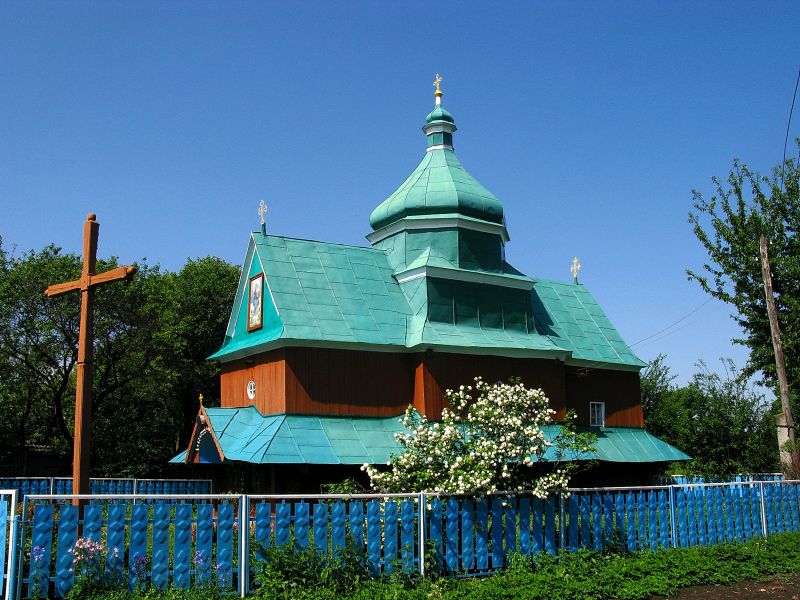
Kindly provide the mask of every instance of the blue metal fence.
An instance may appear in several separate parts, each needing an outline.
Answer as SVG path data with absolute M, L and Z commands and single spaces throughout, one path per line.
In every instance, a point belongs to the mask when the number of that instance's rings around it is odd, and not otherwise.
M 213 492 L 211 480 L 203 479 L 188 480 L 178 479 L 144 479 L 122 478 L 91 478 L 91 494 L 209 494 Z M 11 489 L 18 490 L 21 496 L 50 494 L 61 495 L 72 493 L 72 478 L 33 478 L 10 478 L 0 479 L 0 489 Z
M 312 548 L 330 557 L 349 544 L 360 550 L 373 576 L 399 569 L 424 573 L 428 567 L 450 576 L 488 573 L 507 567 L 511 553 L 536 554 L 588 548 L 601 551 L 610 547 L 633 551 L 735 542 L 800 529 L 800 481 L 765 481 L 718 484 L 690 484 L 636 488 L 573 489 L 568 496 L 535 497 L 529 494 L 497 494 L 479 498 L 438 496 L 428 494 L 279 496 L 218 495 L 86 496 L 96 503 L 76 507 L 71 496 L 30 495 L 23 502 L 19 541 L 16 546 L 16 597 L 64 595 L 74 583 L 70 551 L 80 538 L 103 541 L 103 572 L 127 579 L 129 585 L 184 588 L 216 584 L 246 595 L 256 564 L 250 564 L 251 546 L 256 560 L 264 560 L 266 548 L 290 545 L 297 549 Z
M 128 587 L 132 589 L 145 587 L 185 589 L 213 585 L 228 589 L 238 589 L 240 568 L 238 551 L 243 497 L 238 495 L 131 495 L 42 496 L 31 495 L 23 499 L 20 546 L 30 550 L 16 553 L 16 597 L 63 597 L 74 584 L 76 542 L 90 541 L 103 544 L 97 564 L 101 565 L 101 576 L 123 583 L 127 574 Z M 83 506 L 73 503 L 79 499 L 96 501 Z
M 782 473 L 748 473 L 722 477 L 708 477 L 700 475 L 677 475 L 665 476 L 656 478 L 656 482 L 660 485 L 679 485 L 703 483 L 736 483 L 747 482 L 770 481 L 781 481 L 785 478 Z

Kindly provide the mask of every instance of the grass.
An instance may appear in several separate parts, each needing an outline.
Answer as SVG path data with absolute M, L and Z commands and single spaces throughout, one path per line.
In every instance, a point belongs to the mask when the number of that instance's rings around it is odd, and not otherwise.
M 670 596 L 686 585 L 723 584 L 800 572 L 800 533 L 785 533 L 744 543 L 620 554 L 600 554 L 589 550 L 552 557 L 545 555 L 530 557 L 515 554 L 511 559 L 511 566 L 505 573 L 483 578 L 467 579 L 418 579 L 400 574 L 379 580 L 362 579 L 356 565 L 341 564 L 326 569 L 312 558 L 308 569 L 301 568 L 302 560 L 275 562 L 279 567 L 271 569 L 261 588 L 253 591 L 256 598 L 285 598 L 295 600 L 328 600 L 339 599 L 362 600 L 417 600 L 433 598 L 479 600 L 490 599 L 541 600 L 603 600 L 607 599 L 636 600 L 658 595 Z M 161 592 L 149 591 L 139 593 L 117 592 L 94 597 L 110 600 L 138 600 L 148 598 L 162 600 L 191 600 L 210 597 L 209 591 Z

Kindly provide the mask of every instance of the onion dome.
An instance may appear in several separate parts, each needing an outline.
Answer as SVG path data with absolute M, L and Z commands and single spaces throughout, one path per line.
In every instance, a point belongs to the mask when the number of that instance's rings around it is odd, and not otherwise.
M 427 152 L 417 167 L 395 192 L 374 209 L 370 217 L 370 225 L 376 230 L 406 217 L 415 216 L 460 215 L 503 225 L 503 207 L 499 199 L 490 192 L 465 170 L 456 156 L 453 147 L 453 134 L 457 129 L 453 117 L 441 104 L 442 93 L 438 85 L 441 80 L 437 75 L 434 109 L 428 114 L 423 130 L 428 140 Z

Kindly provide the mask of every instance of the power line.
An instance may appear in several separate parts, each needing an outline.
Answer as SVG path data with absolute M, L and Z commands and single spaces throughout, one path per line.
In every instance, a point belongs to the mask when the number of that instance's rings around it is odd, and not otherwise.
M 783 153 L 783 159 L 781 165 L 781 191 L 783 191 L 785 175 L 785 169 L 786 155 L 792 117 L 796 99 L 798 87 L 800 83 L 800 70 L 799 68 L 789 115 L 785 137 Z
M 648 336 L 637 341 L 630 345 L 631 348 L 640 344 L 643 342 L 655 337 L 687 319 L 698 311 L 711 301 L 713 297 L 709 297 L 701 304 L 674 322 L 660 330 Z
M 666 327 L 628 346 L 630 348 L 657 336 L 669 330 L 676 325 L 682 322 L 697 312 L 713 299 L 713 297 L 709 297 L 701 304 L 687 313 L 677 320 Z M 607 366 L 615 367 L 617 363 L 608 361 L 600 361 L 589 367 L 581 367 L 580 370 L 581 375 L 585 375 L 597 370 L 605 368 Z M 660 339 L 666 337 L 699 321 L 699 319 L 689 322 L 682 326 L 663 335 Z

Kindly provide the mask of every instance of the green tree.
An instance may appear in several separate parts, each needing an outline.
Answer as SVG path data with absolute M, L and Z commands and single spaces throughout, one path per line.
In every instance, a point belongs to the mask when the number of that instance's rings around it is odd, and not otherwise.
M 222 340 L 239 273 L 238 268 L 212 257 L 191 261 L 178 273 L 163 272 L 142 262 L 132 282 L 103 286 L 97 290 L 95 310 L 95 359 L 92 439 L 94 475 L 142 475 L 164 465 L 188 427 L 187 414 L 197 409 L 196 394 L 202 391 L 212 398 L 218 395 L 217 367 L 205 360 Z M 52 246 L 18 255 L 5 251 L 0 240 L 0 408 L 5 416 L 0 427 L 0 451 L 41 444 L 63 453 L 67 469 L 71 456 L 77 334 L 79 323 L 79 298 L 76 293 L 47 299 L 42 292 L 51 283 L 75 279 L 81 274 L 81 259 Z M 115 267 L 116 260 L 98 260 L 98 271 Z
M 169 378 L 172 395 L 177 402 L 175 417 L 180 426 L 178 444 L 183 445 L 188 439 L 198 410 L 198 397 L 201 392 L 209 405 L 218 404 L 220 397 L 219 364 L 206 359 L 222 345 L 240 274 L 240 269 L 218 258 L 209 256 L 188 261 L 178 273 L 168 275 L 167 287 L 169 299 L 161 308 L 160 317 L 162 325 L 157 333 L 158 343 L 162 349 L 159 366 L 164 376 Z
M 771 244 L 769 249 L 775 300 L 781 329 L 789 384 L 795 397 L 800 383 L 800 169 L 799 160 L 788 159 L 783 166 L 775 169 L 771 177 L 762 176 L 737 159 L 725 181 L 712 177 L 716 191 L 708 201 L 697 190 L 693 191 L 694 209 L 688 216 L 694 233 L 709 255 L 701 270 L 688 270 L 689 278 L 698 282 L 707 293 L 735 308 L 735 319 L 744 333 L 743 337 L 734 341 L 749 347 L 750 353 L 747 374 L 763 373 L 766 381 L 776 388 L 776 374 L 759 257 L 759 237 L 764 234 Z
M 728 359 L 723 359 L 725 376 L 710 372 L 702 361 L 698 365 L 698 371 L 687 386 L 676 386 L 664 356 L 660 354 L 642 374 L 641 384 L 646 427 L 650 432 L 692 456 L 692 462 L 679 468 L 693 473 L 711 476 L 719 476 L 748 472 L 770 472 L 778 468 L 778 457 L 774 415 L 764 397 L 753 390 L 747 377 Z

